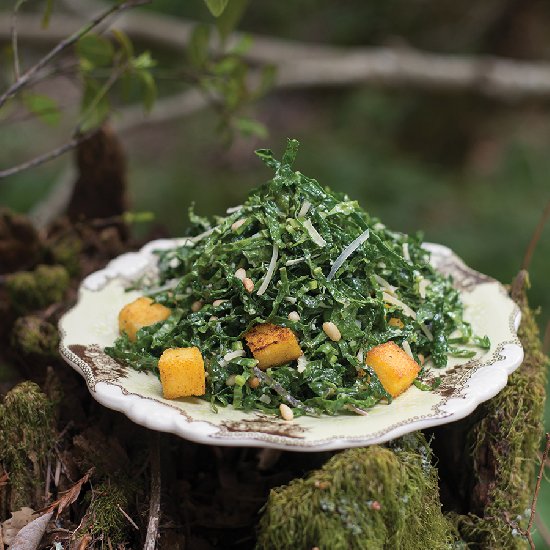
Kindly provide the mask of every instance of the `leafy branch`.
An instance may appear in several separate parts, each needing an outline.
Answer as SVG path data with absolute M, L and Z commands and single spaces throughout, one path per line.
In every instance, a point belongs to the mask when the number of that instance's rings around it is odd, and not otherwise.
M 113 14 L 119 13 L 128 9 L 147 4 L 152 0 L 128 0 L 119 4 L 112 6 L 94 18 L 88 23 L 52 48 L 48 53 L 21 75 L 15 81 L 0 97 L 0 108 L 4 105 L 8 99 L 12 97 L 20 91 L 30 80 L 36 73 L 46 66 L 56 57 L 62 52 L 75 43 L 81 38 L 88 33 Z

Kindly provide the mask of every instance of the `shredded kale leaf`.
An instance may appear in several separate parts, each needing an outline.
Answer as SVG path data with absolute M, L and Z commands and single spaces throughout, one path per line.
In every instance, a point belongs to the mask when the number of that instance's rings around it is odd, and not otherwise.
M 201 350 L 207 373 L 207 395 L 213 407 L 231 404 L 238 409 L 276 412 L 281 403 L 290 403 L 297 414 L 341 414 L 370 408 L 381 400 L 392 401 L 375 374 L 363 361 L 369 349 L 390 340 L 399 345 L 409 344 L 414 359 L 429 358 L 437 369 L 446 366 L 448 356 L 469 357 L 475 353 L 474 347 L 489 349 L 488 338 L 474 335 L 469 324 L 463 320 L 463 306 L 450 278 L 437 273 L 429 262 L 429 253 L 421 247 L 422 235 L 408 236 L 388 229 L 346 196 L 334 192 L 292 168 L 299 143 L 290 139 L 281 162 L 268 149 L 255 152 L 275 173 L 274 178 L 254 190 L 242 206 L 230 210 L 212 222 L 189 211 L 193 227 L 185 245 L 158 253 L 160 275 L 157 288 L 143 289 L 145 293 L 173 311 L 166 321 L 139 329 L 135 343 L 123 335 L 106 352 L 117 360 L 141 370 L 158 373 L 157 360 L 166 348 L 196 346 Z M 305 358 L 299 369 L 295 362 L 267 370 L 256 389 L 245 382 L 257 374 L 257 362 L 243 345 L 243 335 L 256 324 L 268 322 L 291 329 L 297 336 Z M 329 339 L 322 329 L 323 322 L 332 320 L 343 336 L 337 343 Z M 255 286 L 250 294 L 235 273 L 242 267 Z M 228 353 L 243 349 L 242 356 L 224 359 Z M 300 320 L 289 320 L 289 313 L 297 312 Z M 197 311 L 192 306 L 198 301 L 203 306 Z M 357 239 L 358 247 L 349 247 Z

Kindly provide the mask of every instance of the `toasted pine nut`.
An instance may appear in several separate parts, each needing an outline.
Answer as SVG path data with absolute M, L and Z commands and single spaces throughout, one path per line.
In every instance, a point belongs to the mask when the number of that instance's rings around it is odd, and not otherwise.
M 219 306 L 225 302 L 227 301 L 223 299 L 217 299 L 219 300 L 215 300 L 212 304 L 214 307 L 218 307 Z
M 292 409 L 287 405 L 285 404 L 280 404 L 279 408 L 281 416 L 284 420 L 289 421 L 293 420 L 294 416 Z
M 330 322 L 324 322 L 322 326 L 323 330 L 328 337 L 333 341 L 337 342 L 342 338 L 341 333 L 338 328 L 334 323 L 329 321 Z
M 252 280 L 250 278 L 246 277 L 243 280 L 243 284 L 247 292 L 251 294 L 254 289 L 254 284 Z
M 203 306 L 203 302 L 199 300 L 200 301 L 195 301 L 191 306 L 191 310 L 194 312 L 198 312 Z
M 242 281 L 246 278 L 246 271 L 244 268 L 241 268 L 237 269 L 234 275 L 234 276 Z
M 245 217 L 234 222 L 231 226 L 232 231 L 235 231 L 239 229 L 246 221 Z
M 288 319 L 292 321 L 298 321 L 300 320 L 300 316 L 298 312 L 296 311 L 291 311 L 288 315 Z
M 248 384 L 251 389 L 256 389 L 260 384 L 260 379 L 257 377 L 253 377 L 248 380 Z

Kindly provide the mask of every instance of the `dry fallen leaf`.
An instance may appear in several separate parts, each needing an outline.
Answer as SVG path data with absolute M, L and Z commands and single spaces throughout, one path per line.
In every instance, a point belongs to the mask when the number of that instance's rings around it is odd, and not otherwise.
M 47 526 L 53 515 L 53 511 L 45 514 L 35 519 L 23 527 L 18 533 L 10 546 L 10 550 L 37 550 L 41 540 L 46 530 Z
M 89 479 L 94 470 L 92 467 L 87 473 L 68 490 L 58 499 L 45 508 L 44 511 L 53 512 L 57 507 L 57 516 L 59 516 L 65 508 L 71 505 L 78 497 L 80 493 L 82 487 Z
M 3 541 L 5 545 L 11 545 L 17 534 L 23 527 L 35 519 L 38 515 L 32 508 L 24 507 L 19 510 L 12 513 L 12 517 L 6 520 L 2 523 Z

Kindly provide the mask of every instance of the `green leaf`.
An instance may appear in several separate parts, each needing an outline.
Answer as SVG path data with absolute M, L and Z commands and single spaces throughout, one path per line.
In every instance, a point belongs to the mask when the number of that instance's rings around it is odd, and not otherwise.
M 257 88 L 252 95 L 253 98 L 256 99 L 264 95 L 272 89 L 274 85 L 276 78 L 277 70 L 276 66 L 272 65 L 266 65 L 261 69 L 260 82 Z
M 157 64 L 155 60 L 151 57 L 150 51 L 146 51 L 141 54 L 133 59 L 131 63 L 134 69 L 138 70 L 149 69 L 153 67 Z
M 105 67 L 112 63 L 114 55 L 114 49 L 112 43 L 104 37 L 94 34 L 89 34 L 84 36 L 77 42 L 76 47 L 77 54 L 80 59 L 82 68 L 87 71 L 87 67 Z
M 39 117 L 44 122 L 50 125 L 54 126 L 58 124 L 61 117 L 61 113 L 58 104 L 53 98 L 42 94 L 32 93 L 26 93 L 21 97 L 26 108 L 32 113 Z
M 84 89 L 81 111 L 83 115 L 80 124 L 80 130 L 84 132 L 101 125 L 106 119 L 110 112 L 110 103 L 107 96 L 104 92 L 103 88 L 97 80 L 90 78 L 85 78 Z
M 268 131 L 265 125 L 256 120 L 247 118 L 237 118 L 234 122 L 235 126 L 243 135 L 250 136 L 255 136 L 264 139 L 268 137 Z
M 233 56 L 223 58 L 212 66 L 212 73 L 219 75 L 229 75 L 234 72 L 242 64 L 241 60 Z
M 187 55 L 190 63 L 197 67 L 203 66 L 208 58 L 208 50 L 210 38 L 210 27 L 202 24 L 196 26 L 193 30 L 187 50 Z
M 155 216 L 153 212 L 145 211 L 141 212 L 137 212 L 127 211 L 122 214 L 123 221 L 128 224 L 149 222 L 154 220 Z
M 127 59 L 133 58 L 134 53 L 134 49 L 131 40 L 126 33 L 118 29 L 112 29 L 111 31 L 115 39 L 119 44 Z
M 46 0 L 46 6 L 43 15 L 41 23 L 42 28 L 47 28 L 49 25 L 50 20 L 53 9 L 54 3 L 55 0 Z
M 229 53 L 236 55 L 242 55 L 249 51 L 253 44 L 253 40 L 251 36 L 247 34 L 244 34 L 235 45 L 230 48 Z
M 143 84 L 144 90 L 142 101 L 145 110 L 149 112 L 152 108 L 154 104 L 157 94 L 157 89 L 155 81 L 152 75 L 149 71 L 141 70 L 137 74 Z
M 228 0 L 205 0 L 207 7 L 214 17 L 219 17 L 224 11 L 228 3 Z
M 248 0 L 231 0 L 221 15 L 217 18 L 216 25 L 223 43 L 226 40 L 230 33 L 234 30 L 241 18 L 248 4 Z

